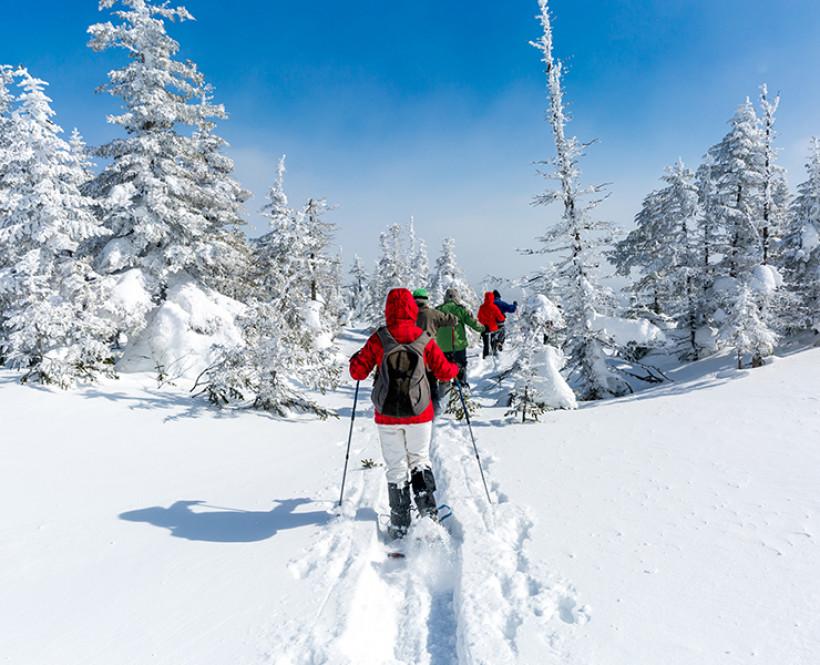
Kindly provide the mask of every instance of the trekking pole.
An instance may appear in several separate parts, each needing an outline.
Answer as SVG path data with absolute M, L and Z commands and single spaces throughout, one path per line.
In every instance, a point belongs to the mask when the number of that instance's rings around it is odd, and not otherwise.
M 458 389 L 471 438 L 482 481 L 488 501 L 488 503 L 492 504 L 489 491 L 486 482 L 479 455 L 473 433 L 468 412 L 460 383 L 456 377 L 454 380 Z
M 341 506 L 343 501 L 344 489 L 350 451 L 357 401 L 360 382 L 357 380 L 354 396 L 349 435 L 346 454 L 340 495 L 339 506 Z

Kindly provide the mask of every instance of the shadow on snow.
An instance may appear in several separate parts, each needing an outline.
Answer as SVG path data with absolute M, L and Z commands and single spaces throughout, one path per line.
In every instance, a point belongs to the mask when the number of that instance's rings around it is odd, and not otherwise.
M 167 508 L 157 506 L 123 513 L 119 515 L 120 519 L 133 522 L 143 522 L 168 529 L 173 537 L 196 541 L 235 543 L 246 542 L 256 542 L 269 539 L 280 531 L 313 525 L 321 526 L 333 519 L 333 515 L 325 510 L 306 512 L 292 512 L 299 506 L 312 503 L 310 499 L 298 498 L 281 501 L 270 511 L 250 511 L 209 505 L 202 501 L 178 501 Z M 197 511 L 192 508 L 198 507 L 212 509 Z M 357 516 L 358 520 L 369 516 Z

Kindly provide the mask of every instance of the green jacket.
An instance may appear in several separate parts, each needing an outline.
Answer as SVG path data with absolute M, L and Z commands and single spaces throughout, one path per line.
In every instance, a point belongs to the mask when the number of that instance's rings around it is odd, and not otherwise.
M 466 349 L 468 345 L 465 328 L 465 324 L 468 325 L 479 333 L 483 332 L 484 328 L 480 323 L 479 324 L 466 308 L 452 301 L 448 301 L 436 309 L 456 316 L 458 320 L 458 324 L 454 327 L 443 327 L 439 328 L 436 338 L 436 342 L 443 352 L 455 351 L 460 351 Z

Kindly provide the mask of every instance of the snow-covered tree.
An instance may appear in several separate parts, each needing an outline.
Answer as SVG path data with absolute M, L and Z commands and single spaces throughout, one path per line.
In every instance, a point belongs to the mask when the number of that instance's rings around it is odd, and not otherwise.
M 325 308 L 338 330 L 349 324 L 351 316 L 351 310 L 348 304 L 345 292 L 343 273 L 344 258 L 342 248 L 340 248 L 329 266 L 327 282 L 322 286 L 325 293 L 326 303 Z
M 624 239 L 616 244 L 610 258 L 619 274 L 629 277 L 634 269 L 640 273 L 640 279 L 628 288 L 640 296 L 643 307 L 633 308 L 636 314 L 648 315 L 649 320 L 672 320 L 678 330 L 687 333 L 681 355 L 694 360 L 699 356 L 696 336 L 704 315 L 702 308 L 702 266 L 699 260 L 700 243 L 697 236 L 698 196 L 693 173 L 679 160 L 674 166 L 665 168 L 666 174 L 663 179 L 667 186 L 647 196 L 640 211 L 636 216 L 636 228 Z
M 99 278 L 87 262 L 77 257 L 85 242 L 104 234 L 91 210 L 92 202 L 80 192 L 79 186 L 84 179 L 83 165 L 76 157 L 68 143 L 58 136 L 63 130 L 52 120 L 54 113 L 44 92 L 45 83 L 22 69 L 15 73 L 23 90 L 3 132 L 14 149 L 7 154 L 0 178 L 0 343 L 9 365 L 26 370 L 24 378 L 69 387 L 79 378 L 93 379 L 102 374 L 111 374 L 114 358 L 108 344 L 114 330 L 97 315 L 106 296 Z
M 791 327 L 800 331 L 813 326 L 820 331 L 820 141 L 814 136 L 811 141 L 809 160 L 806 165 L 807 179 L 797 187 L 797 194 L 791 206 L 788 225 L 782 248 L 785 277 L 789 290 L 795 294 L 797 300 L 789 321 Z
M 564 351 L 568 357 L 570 373 L 581 399 L 589 400 L 624 394 L 630 387 L 607 365 L 608 341 L 603 334 L 593 331 L 590 324 L 598 309 L 603 308 L 608 294 L 596 284 L 595 270 L 598 266 L 601 247 L 611 240 L 611 224 L 592 219 L 590 212 L 599 202 L 594 198 L 601 193 L 601 187 L 581 185 L 578 163 L 585 147 L 574 137 L 567 137 L 565 131 L 568 120 L 563 99 L 563 63 L 554 59 L 551 22 L 547 0 L 539 0 L 541 11 L 540 19 L 544 32 L 540 40 L 533 43 L 542 53 L 546 68 L 548 95 L 550 106 L 547 114 L 554 140 L 557 156 L 548 162 L 555 170 L 542 175 L 559 183 L 559 187 L 536 198 L 536 204 L 546 204 L 558 201 L 564 205 L 563 218 L 540 238 L 542 248 L 524 253 L 547 253 L 555 257 L 560 295 L 568 325 Z
M 74 128 L 69 140 L 69 145 L 77 163 L 80 167 L 80 179 L 77 185 L 82 186 L 94 178 L 96 165 L 93 160 L 93 155 L 91 150 L 84 141 L 78 129 Z
M 338 332 L 338 318 L 328 307 L 334 304 L 335 261 L 325 256 L 332 226 L 322 221 L 321 216 L 328 208 L 324 202 L 311 199 L 301 211 L 290 208 L 284 189 L 285 166 L 283 157 L 261 213 L 269 219 L 270 230 L 256 242 L 255 271 L 256 295 L 248 299 L 248 307 L 239 321 L 244 341 L 235 348 L 225 348 L 216 362 L 204 372 L 198 382 L 214 404 L 237 400 L 285 416 L 294 411 L 312 412 L 323 418 L 330 414 L 310 397 L 307 389 L 326 390 L 337 386 L 341 371 L 334 339 Z
M 99 205 L 99 213 L 111 236 L 99 253 L 97 264 L 104 273 L 119 274 L 138 268 L 155 302 L 160 302 L 173 274 L 184 272 L 201 287 L 226 288 L 225 279 L 246 269 L 236 264 L 244 259 L 231 229 L 240 222 L 241 203 L 249 196 L 229 177 L 233 165 L 220 152 L 225 143 L 211 132 L 214 118 L 226 118 L 224 107 L 208 102 L 208 87 L 194 63 L 175 59 L 180 46 L 166 33 L 165 21 L 193 19 L 186 9 L 153 4 L 150 0 L 119 0 L 123 8 L 113 12 L 119 23 L 105 22 L 90 26 L 90 45 L 96 52 L 119 47 L 128 52 L 129 64 L 108 74 L 109 82 L 100 88 L 123 101 L 124 113 L 108 116 L 108 121 L 123 128 L 127 136 L 110 141 L 97 150 L 98 156 L 111 161 L 86 189 Z M 101 0 L 100 9 L 111 9 L 118 0 Z
M 708 153 L 712 163 L 712 176 L 717 202 L 715 223 L 723 230 L 725 244 L 721 248 L 724 258 L 718 274 L 733 277 L 763 263 L 762 220 L 765 171 L 765 143 L 759 120 L 751 103 L 748 99 L 736 111 L 730 123 L 731 128 L 722 141 L 709 149 Z
M 437 259 L 431 278 L 430 297 L 430 302 L 435 305 L 441 304 L 444 300 L 444 294 L 449 287 L 457 289 L 461 297 L 462 302 L 466 308 L 475 314 L 480 304 L 479 298 L 473 289 L 463 277 L 464 273 L 457 261 L 454 250 L 455 238 L 449 237 L 442 241 L 441 253 Z
M 726 336 L 728 344 L 736 349 L 738 370 L 743 368 L 745 355 L 751 356 L 751 366 L 756 367 L 762 365 L 764 358 L 772 354 L 777 337 L 769 322 L 765 320 L 767 308 L 763 306 L 767 295 L 779 286 L 779 274 L 770 266 L 761 265 L 754 270 L 752 278 L 741 280 L 726 280 L 730 306 L 727 317 L 721 328 L 722 335 Z
M 14 82 L 15 71 L 10 65 L 0 65 L 0 177 L 7 172 L 13 153 L 12 149 L 13 141 L 13 132 L 17 119 L 12 113 L 14 98 L 11 88 Z M 7 192 L 0 186 L 0 218 L 6 213 L 11 204 Z
M 553 343 L 555 327 L 563 328 L 565 323 L 559 308 L 544 295 L 536 294 L 528 299 L 521 320 L 524 338 L 508 376 L 513 385 L 509 395 L 510 409 L 507 415 L 519 415 L 524 423 L 527 419 L 538 420 L 539 416 L 548 410 L 577 408 L 575 395 L 560 373 L 566 363 L 563 354 Z
M 313 413 L 323 419 L 335 414 L 318 404 L 310 395 L 307 388 L 316 388 L 323 393 L 329 387 L 324 379 L 329 370 L 324 357 L 318 353 L 309 353 L 304 333 L 288 325 L 281 310 L 273 303 L 252 299 L 245 315 L 238 320 L 243 331 L 244 345 L 226 349 L 218 360 L 202 374 L 197 384 L 213 404 L 223 405 L 233 402 L 271 411 L 283 418 L 301 412 Z M 337 364 L 333 367 L 338 379 L 339 370 Z
M 408 273 L 406 277 L 407 283 L 411 291 L 418 288 L 428 288 L 430 277 L 430 268 L 425 241 L 416 235 L 413 218 L 411 217 L 408 227 L 408 250 L 409 254 Z
M 376 313 L 379 318 L 383 318 L 383 309 L 388 292 L 394 288 L 411 288 L 411 273 L 410 269 L 409 250 L 405 242 L 402 226 L 398 224 L 388 225 L 388 231 L 380 234 L 379 242 L 382 254 L 378 261 L 377 270 L 374 276 L 376 289 L 375 299 Z
M 350 281 L 347 288 L 348 298 L 348 307 L 351 312 L 351 318 L 355 321 L 366 319 L 373 307 L 372 300 L 371 279 L 363 263 L 358 255 L 355 254 L 353 264 L 348 274 L 350 275 Z
M 289 207 L 283 184 L 285 170 L 283 157 L 279 163 L 276 179 L 267 195 L 268 202 L 259 212 L 269 219 L 270 231 L 257 240 L 258 256 L 257 269 L 268 298 L 274 299 L 289 325 L 302 330 L 309 322 L 305 317 L 307 308 L 317 311 L 323 333 L 335 337 L 338 331 L 338 319 L 331 317 L 326 308 L 332 291 L 336 287 L 335 260 L 327 254 L 335 226 L 324 221 L 323 215 L 331 209 L 323 199 L 309 199 L 302 209 L 296 210 Z
M 767 87 L 764 83 L 761 87 L 760 105 L 762 110 L 761 125 L 763 136 L 763 176 L 761 238 L 763 256 L 762 265 L 774 263 L 772 254 L 784 230 L 790 195 L 784 168 L 776 164 L 777 150 L 773 144 L 777 134 L 774 129 L 775 115 L 780 99 L 779 95 L 771 102 L 768 97 Z
M 714 209 L 717 216 L 715 223 L 722 230 L 725 241 L 722 260 L 715 264 L 715 276 L 711 289 L 711 300 L 720 307 L 712 316 L 719 329 L 719 339 L 730 340 L 747 348 L 746 340 L 774 338 L 774 331 L 762 332 L 762 328 L 773 323 L 770 308 L 773 291 L 756 288 L 753 282 L 759 281 L 759 267 L 765 265 L 766 255 L 764 239 L 769 232 L 764 214 L 768 197 L 770 203 L 776 200 L 769 191 L 775 188 L 777 173 L 772 163 L 773 153 L 753 107 L 748 99 L 737 110 L 731 122 L 730 130 L 721 142 L 709 149 L 717 205 Z M 755 354 L 754 364 L 758 364 L 769 347 L 767 343 L 750 342 Z M 761 311 L 755 311 L 750 294 L 754 294 L 754 300 Z

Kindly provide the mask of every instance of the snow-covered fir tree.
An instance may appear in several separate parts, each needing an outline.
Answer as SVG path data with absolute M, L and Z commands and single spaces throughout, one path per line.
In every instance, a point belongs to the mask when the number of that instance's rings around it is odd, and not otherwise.
M 408 227 L 408 249 L 409 253 L 408 274 L 406 278 L 408 286 L 411 291 L 418 288 L 428 288 L 430 279 L 430 269 L 429 260 L 426 247 L 426 242 L 416 235 L 413 218 L 411 217 Z
M 80 192 L 79 186 L 85 178 L 82 162 L 77 159 L 68 143 L 58 136 L 63 130 L 52 120 L 54 113 L 43 90 L 46 84 L 21 68 L 14 74 L 23 90 L 2 132 L 14 149 L 7 153 L 0 179 L 0 343 L 7 364 L 26 371 L 23 378 L 70 387 L 78 379 L 93 379 L 102 374 L 112 375 L 114 356 L 108 345 L 114 331 L 98 314 L 106 295 L 99 277 L 79 255 L 84 243 L 105 233 L 92 213 L 92 201 Z
M 375 276 L 377 288 L 375 301 L 378 309 L 382 309 L 389 291 L 394 288 L 408 288 L 412 286 L 410 282 L 410 269 L 409 250 L 405 242 L 402 225 L 397 224 L 388 225 L 387 232 L 380 233 L 379 242 L 381 250 L 381 256 L 378 261 L 378 268 Z
M 806 165 L 807 179 L 797 186 L 797 194 L 790 209 L 788 225 L 781 248 L 786 282 L 790 291 L 796 295 L 796 303 L 787 322 L 792 330 L 804 330 L 813 327 L 820 332 L 820 141 L 814 136 L 811 142 L 809 159 Z
M 571 382 L 583 400 L 597 399 L 624 394 L 630 390 L 628 384 L 614 372 L 607 362 L 609 342 L 603 332 L 593 330 L 591 324 L 598 310 L 605 307 L 607 293 L 596 284 L 595 270 L 598 266 L 600 248 L 610 241 L 611 224 L 592 219 L 590 212 L 598 202 L 595 198 L 602 190 L 597 186 L 581 187 L 578 163 L 584 148 L 575 137 L 567 137 L 565 131 L 568 119 L 564 109 L 562 80 L 563 63 L 554 59 L 551 22 L 547 0 L 538 0 L 541 10 L 540 19 L 544 32 L 540 40 L 532 43 L 541 51 L 546 68 L 549 105 L 547 115 L 554 139 L 556 157 L 548 162 L 555 168 L 544 176 L 558 181 L 560 187 L 536 198 L 536 204 L 546 204 L 559 201 L 565 206 L 561 220 L 541 237 L 542 248 L 528 253 L 546 253 L 555 256 L 559 293 L 567 323 L 566 341 L 563 349 L 568 358 Z
M 230 275 L 245 272 L 244 257 L 233 228 L 240 223 L 241 202 L 249 195 L 229 176 L 233 165 L 220 152 L 225 143 L 212 133 L 214 119 L 227 117 L 222 105 L 211 104 L 205 79 L 194 63 L 175 59 L 180 46 L 166 33 L 165 21 L 193 19 L 184 7 L 172 8 L 145 0 L 119 0 L 123 8 L 113 12 L 119 23 L 98 23 L 89 27 L 90 45 L 96 52 L 118 47 L 128 52 L 129 64 L 108 74 L 109 82 L 100 88 L 123 101 L 124 113 L 108 116 L 108 121 L 124 129 L 126 137 L 112 140 L 95 151 L 98 156 L 111 161 L 86 189 L 98 205 L 99 213 L 111 236 L 99 251 L 97 266 L 105 273 L 119 275 L 136 268 L 155 304 L 161 303 L 172 276 L 183 274 L 202 287 L 232 291 L 226 282 Z M 100 9 L 111 9 L 118 0 L 101 0 Z
M 214 122 L 203 122 L 199 131 L 192 134 L 199 147 L 189 168 L 189 173 L 196 197 L 196 206 L 206 221 L 205 233 L 209 243 L 208 251 L 202 256 L 203 282 L 221 293 L 243 301 L 249 294 L 251 259 L 251 249 L 242 230 L 244 224 L 244 203 L 253 196 L 233 177 L 234 163 L 224 152 L 229 146 L 226 141 L 213 133 Z
M 328 313 L 337 324 L 339 329 L 350 324 L 351 318 L 351 310 L 348 304 L 344 282 L 343 272 L 344 262 L 344 256 L 343 249 L 340 247 L 335 258 L 332 261 L 329 269 L 328 280 L 325 286 L 327 301 L 326 308 Z
M 430 293 L 430 303 L 436 305 L 443 303 L 445 293 L 448 288 L 456 288 L 461 296 L 461 301 L 468 310 L 473 313 L 477 312 L 480 302 L 478 297 L 474 290 L 464 278 L 464 272 L 458 263 L 454 250 L 455 242 L 454 237 L 447 237 L 442 242 L 441 252 L 435 263 L 431 278 Z
M 256 294 L 248 299 L 247 309 L 239 321 L 244 342 L 236 348 L 226 348 L 218 359 L 199 379 L 204 391 L 214 403 L 241 401 L 285 416 L 294 411 L 312 412 L 323 418 L 330 414 L 309 396 L 307 389 L 317 389 L 322 392 L 337 386 L 341 372 L 337 349 L 334 344 L 340 323 L 327 307 L 333 303 L 334 261 L 327 258 L 325 251 L 330 240 L 331 225 L 322 221 L 321 216 L 328 208 L 323 201 L 312 200 L 301 210 L 290 209 L 284 189 L 285 166 L 283 157 L 261 213 L 268 218 L 271 230 L 257 241 L 255 268 Z
M 70 137 L 69 142 L 70 147 L 76 161 L 80 168 L 79 174 L 81 174 L 78 184 L 81 186 L 92 180 L 96 174 L 95 168 L 96 166 L 91 149 L 88 147 L 78 129 L 74 128 Z
M 777 134 L 774 128 L 776 111 L 779 105 L 780 98 L 778 94 L 773 101 L 769 101 L 767 86 L 763 84 L 760 95 L 763 160 L 762 218 L 761 223 L 762 265 L 777 264 L 776 258 L 773 254 L 783 233 L 789 202 L 791 197 L 786 179 L 785 169 L 776 163 L 778 150 L 773 146 Z
M 7 171 L 12 155 L 12 132 L 16 120 L 12 115 L 12 109 L 14 98 L 11 88 L 14 83 L 15 70 L 10 65 L 0 65 L 0 178 Z M 9 207 L 8 197 L 4 190 L 0 188 L 0 215 L 4 214 L 4 210 Z
M 693 360 L 698 358 L 697 332 L 704 318 L 703 306 L 702 269 L 699 259 L 700 244 L 697 236 L 698 206 L 698 192 L 694 180 L 695 174 L 680 161 L 667 169 L 663 179 L 667 186 L 646 196 L 640 211 L 635 218 L 636 228 L 615 246 L 610 256 L 618 274 L 628 277 L 636 269 L 641 277 L 628 288 L 638 296 L 638 307 L 633 306 L 634 313 L 645 316 L 657 324 L 668 319 L 682 334 L 680 356 Z
M 353 321 L 358 321 L 367 320 L 369 313 L 373 308 L 373 302 L 370 276 L 367 270 L 359 256 L 355 254 L 352 266 L 349 272 L 350 280 L 347 287 L 348 303 L 348 307 L 351 313 L 351 317 Z
M 380 234 L 379 241 L 381 252 L 373 277 L 372 289 L 373 295 L 368 319 L 371 325 L 382 325 L 384 317 L 384 305 L 389 291 L 394 288 L 407 288 L 411 290 L 428 287 L 429 264 L 423 242 L 416 237 L 412 219 L 406 228 L 399 224 L 388 225 L 387 231 Z M 423 278 L 422 271 L 426 271 Z M 421 268 L 416 267 L 420 264 Z
M 257 240 L 258 258 L 257 270 L 267 297 L 276 301 L 289 325 L 298 329 L 304 329 L 306 325 L 313 326 L 316 319 L 321 327 L 321 334 L 334 338 L 338 333 L 338 321 L 327 308 L 332 292 L 340 287 L 334 259 L 328 253 L 335 226 L 324 220 L 324 215 L 331 209 L 323 199 L 310 198 L 303 208 L 295 210 L 289 207 L 283 184 L 285 169 L 283 156 L 278 166 L 276 179 L 267 195 L 268 201 L 259 212 L 269 219 L 270 231 Z
M 751 102 L 747 99 L 736 111 L 730 123 L 731 129 L 721 141 L 708 150 L 712 162 L 711 175 L 717 201 L 714 211 L 717 215 L 716 224 L 723 230 L 724 246 L 720 248 L 724 256 L 719 274 L 735 277 L 763 263 L 762 223 L 763 191 L 765 172 L 765 146 L 759 120 Z
M 240 317 L 239 324 L 243 332 L 244 344 L 225 349 L 219 360 L 206 370 L 196 383 L 213 404 L 243 403 L 270 411 L 284 418 L 299 412 L 313 413 L 323 419 L 335 414 L 321 406 L 310 395 L 307 388 L 314 388 L 323 393 L 338 382 L 339 370 L 338 362 L 329 366 L 323 354 L 310 352 L 304 332 L 289 325 L 276 303 L 252 298 L 244 316 Z M 336 372 L 334 381 L 328 382 L 329 371 Z
M 510 409 L 507 415 L 519 416 L 522 421 L 536 420 L 547 410 L 577 408 L 575 395 L 560 373 L 566 363 L 562 351 L 554 345 L 554 328 L 563 328 L 565 323 L 559 308 L 542 294 L 536 294 L 528 299 L 521 319 L 523 341 L 517 351 L 517 355 L 509 373 L 509 378 L 513 384 L 509 397 Z
M 767 179 L 773 184 L 776 173 L 770 163 L 767 174 L 767 161 L 771 156 L 766 137 L 751 102 L 747 99 L 736 111 L 729 131 L 722 141 L 708 150 L 712 165 L 710 171 L 717 204 L 714 209 L 717 216 L 714 222 L 721 231 L 725 243 L 722 248 L 723 258 L 715 264 L 715 277 L 711 285 L 710 299 L 718 306 L 712 317 L 719 330 L 718 339 L 742 343 L 744 350 L 751 347 L 744 340 L 774 338 L 773 330 L 764 333 L 761 327 L 772 326 L 772 310 L 770 304 L 774 294 L 769 288 L 758 288 L 756 284 L 769 283 L 769 279 L 760 279 L 761 271 L 756 268 L 765 265 L 764 236 L 764 212 L 766 197 Z M 759 365 L 769 346 L 765 343 L 750 342 L 753 351 L 753 364 Z M 751 293 L 761 311 L 753 310 Z M 779 281 L 779 276 L 773 276 L 774 281 Z M 743 331 L 744 322 L 748 329 Z
M 726 319 L 721 328 L 721 334 L 727 338 L 728 345 L 735 348 L 738 368 L 743 370 L 746 356 L 750 356 L 752 367 L 761 366 L 764 357 L 772 355 L 777 336 L 765 318 L 766 309 L 763 304 L 768 294 L 779 285 L 776 271 L 769 266 L 758 266 L 754 271 L 754 279 L 737 280 L 726 288 L 731 290 L 731 308 Z

